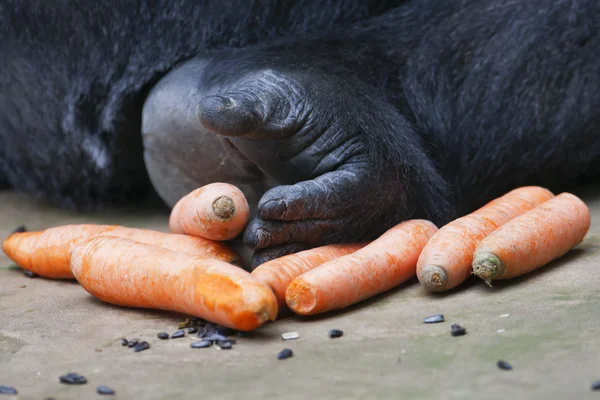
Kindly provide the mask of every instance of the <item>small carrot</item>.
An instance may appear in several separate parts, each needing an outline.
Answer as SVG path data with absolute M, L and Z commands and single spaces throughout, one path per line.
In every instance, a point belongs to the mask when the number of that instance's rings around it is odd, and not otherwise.
M 401 223 L 390 229 L 378 238 L 361 249 L 323 264 L 293 280 L 286 291 L 286 303 L 293 312 L 303 315 L 310 315 L 343 308 L 384 292 L 416 276 L 416 265 L 419 254 L 426 243 L 438 229 L 434 224 L 425 220 L 410 220 Z
M 83 224 L 79 225 L 67 225 L 51 228 L 41 231 L 14 233 L 4 240 L 2 248 L 6 255 L 23 268 L 44 277 L 60 279 L 73 279 L 69 264 L 71 250 L 79 243 L 89 238 L 100 235 L 105 235 L 131 239 L 139 242 L 156 245 L 177 251 L 215 258 L 231 263 L 240 264 L 240 260 L 237 254 L 226 244 L 195 237 L 159 232 L 145 229 L 131 228 L 113 225 L 104 225 Z
M 284 256 L 270 261 L 263 264 L 254 269 L 251 274 L 270 286 L 277 298 L 279 311 L 286 307 L 285 297 L 286 291 L 289 285 L 294 279 L 307 272 L 333 259 L 352 253 L 365 246 L 366 243 L 358 244 L 336 244 L 319 247 Z
M 575 195 L 565 192 L 510 221 L 493 232 L 478 244 L 476 249 L 472 266 L 473 273 L 482 279 L 489 285 L 492 279 L 511 279 L 520 276 L 537 269 L 562 256 L 575 246 L 581 242 L 590 228 L 591 218 L 587 205 Z
M 420 256 L 417 265 L 417 276 L 422 286 L 432 292 L 441 292 L 454 288 L 466 280 L 471 273 L 472 267 L 473 253 L 478 243 L 493 231 L 510 220 L 554 197 L 553 193 L 544 188 L 533 186 L 525 186 L 513 190 L 465 216 L 457 219 L 443 226 L 428 242 Z
M 248 203 L 242 191 L 235 186 L 230 184 L 217 182 L 202 187 L 193 191 L 179 200 L 172 210 L 169 221 L 171 232 L 201 237 L 213 240 L 229 240 L 235 238 L 244 229 L 248 222 L 250 213 Z
M 277 313 L 277 302 L 270 288 L 244 270 L 219 260 L 192 255 L 134 241 L 110 236 L 98 236 L 82 242 L 73 249 L 70 263 L 73 274 L 84 289 L 102 301 L 120 306 L 171 310 L 202 318 L 221 325 L 240 330 L 253 330 L 270 320 L 275 320 Z

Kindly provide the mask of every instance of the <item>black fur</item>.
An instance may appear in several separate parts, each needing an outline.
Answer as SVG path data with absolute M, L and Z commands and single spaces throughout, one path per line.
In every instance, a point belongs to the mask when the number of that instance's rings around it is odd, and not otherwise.
M 362 20 L 381 13 L 400 3 L 400 0 L 361 1 L 357 0 L 181 0 L 112 0 L 93 2 L 79 0 L 29 1 L 8 0 L 0 3 L 0 177 L 15 188 L 49 200 L 60 206 L 85 208 L 110 201 L 131 201 L 145 194 L 149 186 L 143 162 L 140 132 L 142 106 L 146 93 L 154 83 L 180 61 L 211 49 L 240 47 L 289 34 L 299 35 Z

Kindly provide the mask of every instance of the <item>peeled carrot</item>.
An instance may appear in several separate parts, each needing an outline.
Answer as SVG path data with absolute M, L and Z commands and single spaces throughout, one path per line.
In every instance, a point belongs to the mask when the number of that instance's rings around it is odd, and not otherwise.
M 70 264 L 73 274 L 84 289 L 97 298 L 108 303 L 128 307 L 147 308 L 176 311 L 203 318 L 217 324 L 240 330 L 253 330 L 270 320 L 275 320 L 277 313 L 277 302 L 270 288 L 244 270 L 219 260 L 192 255 L 138 242 L 132 240 L 106 236 L 97 236 L 81 243 L 73 250 Z
M 201 237 L 213 240 L 229 240 L 235 238 L 244 229 L 248 222 L 250 213 L 248 203 L 243 193 L 236 186 L 225 183 L 212 183 L 195 190 L 179 200 L 174 207 L 171 213 L 169 223 L 171 232 Z
M 434 224 L 425 220 L 411 220 L 400 223 L 369 244 L 353 253 L 337 258 L 325 263 L 293 280 L 286 291 L 286 303 L 293 312 L 303 315 L 311 315 L 346 307 L 393 288 L 416 276 L 416 265 L 418 257 L 426 243 L 438 229 Z
M 101 225 L 83 224 L 81 225 L 66 225 L 47 229 L 42 231 L 15 233 L 4 240 L 2 247 L 5 254 L 23 268 L 31 271 L 43 277 L 61 279 L 70 279 L 74 278 L 69 266 L 70 255 L 74 246 L 89 238 L 100 235 L 105 235 L 131 239 L 140 242 L 155 245 L 177 251 L 219 259 L 229 263 L 240 264 L 240 259 L 228 245 L 201 238 L 160 232 L 144 229 L 130 228 L 113 225 Z
M 432 292 L 441 292 L 454 288 L 466 280 L 472 271 L 473 253 L 478 243 L 500 226 L 514 218 L 554 197 L 553 193 L 546 189 L 534 186 L 527 186 L 513 190 L 465 216 L 457 219 L 443 226 L 428 242 L 420 256 L 417 265 L 417 276 L 423 287 Z
M 590 213 L 586 204 L 576 196 L 570 193 L 563 193 L 510 221 L 493 232 L 478 244 L 476 249 L 472 266 L 473 273 L 482 279 L 489 285 L 492 279 L 511 279 L 525 274 L 541 267 L 565 254 L 571 249 L 582 241 L 590 227 L 591 221 Z
M 358 244 L 340 244 L 328 245 L 311 249 L 288 255 L 272 260 L 261 265 L 254 269 L 251 274 L 270 286 L 277 298 L 279 311 L 286 307 L 285 296 L 287 288 L 294 279 L 307 272 L 333 259 L 352 253 L 365 246 L 366 243 Z

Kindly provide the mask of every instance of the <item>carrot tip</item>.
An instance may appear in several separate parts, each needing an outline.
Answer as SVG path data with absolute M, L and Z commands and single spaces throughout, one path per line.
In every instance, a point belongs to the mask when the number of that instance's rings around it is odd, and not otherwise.
M 221 196 L 214 200 L 212 204 L 212 208 L 216 216 L 221 219 L 226 220 L 232 218 L 235 213 L 235 203 L 230 197 L 226 196 Z
M 443 269 L 438 266 L 430 265 L 423 268 L 419 277 L 421 284 L 431 291 L 443 291 L 447 282 L 447 274 Z
M 488 286 L 491 286 L 491 281 L 498 276 L 503 272 L 504 267 L 499 258 L 495 255 L 491 253 L 476 253 L 472 265 L 474 274 L 485 281 Z

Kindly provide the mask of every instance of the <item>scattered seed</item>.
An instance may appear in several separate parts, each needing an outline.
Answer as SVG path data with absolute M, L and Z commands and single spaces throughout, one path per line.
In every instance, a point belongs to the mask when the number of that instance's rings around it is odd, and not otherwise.
M 440 323 L 445 321 L 443 314 L 437 314 L 435 315 L 429 316 L 425 318 L 424 318 L 423 322 L 426 323 Z
M 338 338 L 343 336 L 343 331 L 336 329 L 331 329 L 328 334 L 329 338 Z
M 26 288 L 26 285 L 21 285 L 20 288 Z
M 190 327 L 189 329 L 188 327 L 187 333 L 189 334 L 193 334 L 198 332 L 198 328 L 196 327 Z
M 231 341 L 227 340 L 220 340 L 215 343 L 215 347 L 220 350 L 227 350 L 232 349 L 233 346 Z
M 451 327 L 451 335 L 454 336 L 461 336 L 466 334 L 466 328 L 462 327 L 461 326 L 457 324 L 453 324 Z
M 206 340 L 202 340 L 200 341 L 192 342 L 190 346 L 192 347 L 190 348 L 204 348 L 211 347 L 213 343 L 212 341 Z
M 22 226 L 19 226 L 12 231 L 12 234 L 16 233 L 20 233 L 27 232 L 27 228 L 23 225 L 20 225 Z
M 149 343 L 147 341 L 143 341 L 138 343 L 134 346 L 134 352 L 138 352 L 149 349 L 150 347 Z
M 23 272 L 24 276 L 28 277 L 29 278 L 35 278 L 39 276 L 33 272 L 28 270 L 24 270 Z
M 179 330 L 171 334 L 171 337 L 172 339 L 177 338 L 181 338 L 185 336 L 185 331 L 183 330 Z
M 221 340 L 227 340 L 227 337 L 223 335 L 217 333 L 213 333 L 210 335 L 206 336 L 205 335 L 203 339 L 215 342 Z
M 103 395 L 114 395 L 115 393 L 115 391 L 111 388 L 107 386 L 101 385 L 97 387 L 97 393 Z
M 205 327 L 200 327 L 198 330 L 197 337 L 201 338 L 205 336 L 207 332 Z
M 502 318 L 505 318 L 510 316 L 510 314 L 503 314 L 498 317 Z
M 498 368 L 502 369 L 503 370 L 511 370 L 514 368 L 508 362 L 501 360 L 500 359 L 497 363 Z
M 291 349 L 287 348 L 284 349 L 278 353 L 278 357 L 277 355 L 278 360 L 281 360 L 289 358 L 293 356 L 293 352 Z
M 600 390 L 600 380 L 596 380 L 598 381 L 594 381 L 591 386 L 591 390 Z
M 298 332 L 285 332 L 287 333 L 283 333 L 281 336 L 283 340 L 294 340 L 298 338 L 299 338 L 299 336 Z
M 506 331 L 505 329 L 499 329 L 498 328 L 497 333 L 502 333 Z
M 0 394 L 15 395 L 18 393 L 16 389 L 13 387 L 8 386 L 0 385 Z
M 76 373 L 69 373 L 67 374 L 62 376 L 61 375 L 59 379 L 61 383 L 70 384 L 83 384 L 87 383 L 87 379 L 83 376 Z
M 121 345 L 123 346 L 127 346 L 129 343 L 127 339 L 126 338 L 122 338 L 121 341 Z
M 98 352 L 102 352 L 102 349 L 98 348 L 96 348 L 95 351 Z
M 230 336 L 234 334 L 234 330 L 230 328 L 221 326 L 216 326 L 215 328 L 215 332 L 224 336 Z
M 158 338 L 162 340 L 168 339 L 169 338 L 169 334 L 165 332 L 159 332 L 157 335 Z

